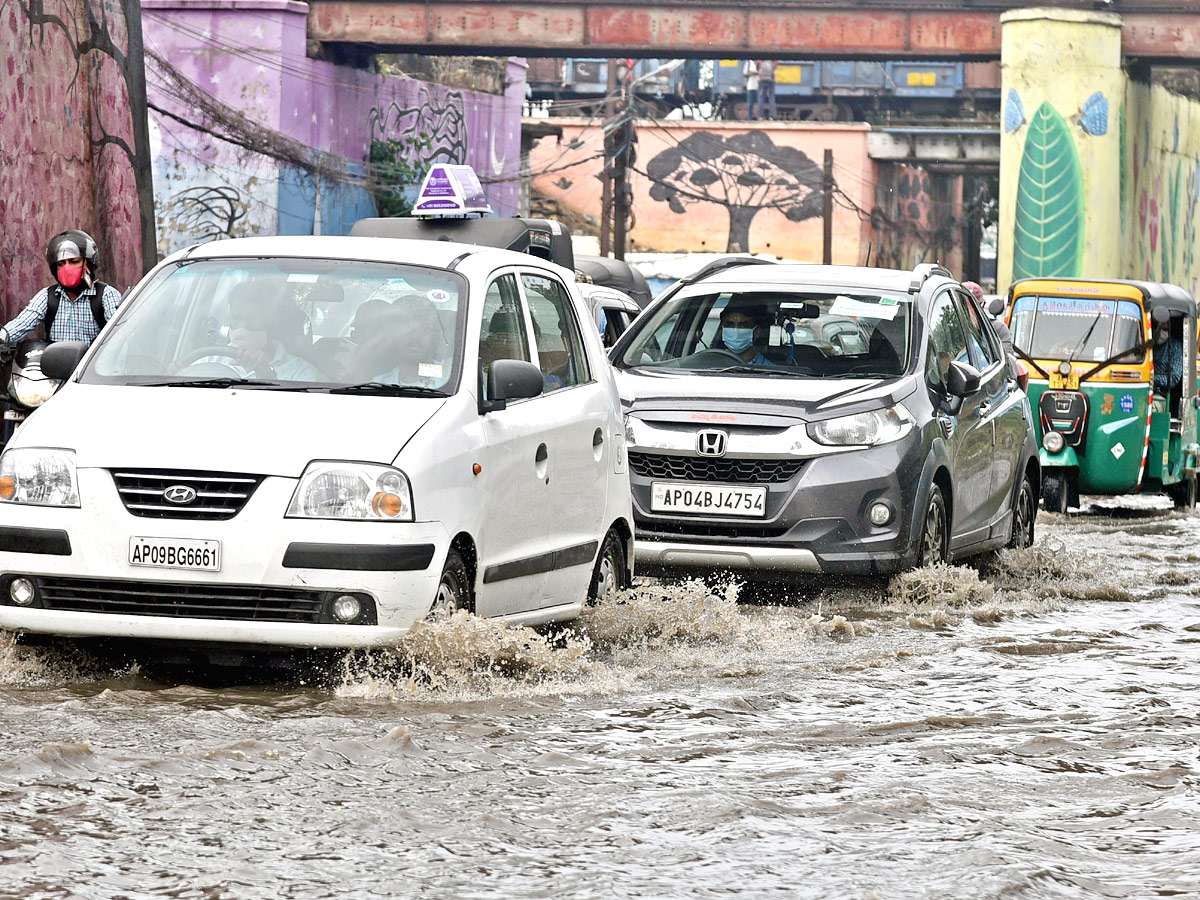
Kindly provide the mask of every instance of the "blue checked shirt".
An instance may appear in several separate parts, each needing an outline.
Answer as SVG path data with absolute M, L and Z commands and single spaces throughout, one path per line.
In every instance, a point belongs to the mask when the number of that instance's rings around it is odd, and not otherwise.
M 82 291 L 77 299 L 71 300 L 62 288 L 56 285 L 52 288 L 59 293 L 59 304 L 56 316 L 48 339 L 52 341 L 76 340 L 90 343 L 100 333 L 89 304 L 96 291 L 94 284 Z M 0 330 L 0 343 L 11 345 L 21 341 L 43 323 L 48 309 L 48 296 L 50 288 L 43 288 L 31 300 L 25 309 Z M 111 285 L 107 285 L 102 300 L 107 319 L 111 320 L 121 300 L 121 294 Z

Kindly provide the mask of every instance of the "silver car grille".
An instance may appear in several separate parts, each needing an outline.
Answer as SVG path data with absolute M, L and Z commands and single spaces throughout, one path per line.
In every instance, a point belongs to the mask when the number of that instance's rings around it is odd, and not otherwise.
M 240 511 L 263 479 L 261 475 L 218 472 L 120 469 L 112 471 L 113 479 L 126 509 L 135 516 L 155 518 L 219 520 L 232 518 Z

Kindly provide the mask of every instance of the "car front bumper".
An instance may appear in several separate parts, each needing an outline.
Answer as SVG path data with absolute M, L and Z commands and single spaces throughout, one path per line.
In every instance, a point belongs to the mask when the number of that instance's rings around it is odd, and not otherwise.
M 83 469 L 78 473 L 83 508 L 54 508 L 0 504 L 0 628 L 51 635 L 233 643 L 302 648 L 366 647 L 394 643 L 430 611 L 450 539 L 441 523 L 396 523 L 282 518 L 296 481 L 284 478 L 266 478 L 236 517 L 221 521 L 137 517 L 125 510 L 106 471 Z M 139 566 L 130 563 L 130 540 L 134 538 L 221 541 L 220 572 Z M 337 624 L 328 611 L 333 596 L 352 593 L 375 607 L 366 624 Z M 35 607 L 18 607 L 8 597 L 8 584 L 17 576 L 28 577 L 39 589 Z
M 651 484 L 660 479 L 632 474 L 635 513 L 635 557 L 642 574 L 703 574 L 707 570 L 732 570 L 749 578 L 762 579 L 819 573 L 857 575 L 890 574 L 914 563 L 918 551 L 910 536 L 921 472 L 920 439 L 914 434 L 892 444 L 810 458 L 792 480 L 768 487 L 766 516 L 758 519 L 661 514 L 650 511 Z M 891 520 L 882 526 L 873 526 L 868 517 L 869 508 L 881 501 L 892 510 Z

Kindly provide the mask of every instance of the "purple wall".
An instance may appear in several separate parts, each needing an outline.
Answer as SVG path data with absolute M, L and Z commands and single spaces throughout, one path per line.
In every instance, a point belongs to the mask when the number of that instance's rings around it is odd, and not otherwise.
M 34 293 L 53 281 L 43 256 L 46 243 L 56 232 L 80 226 L 96 238 L 101 254 L 100 277 L 124 290 L 142 275 L 142 231 L 133 163 L 134 133 L 127 71 L 119 66 L 129 47 L 122 4 L 117 0 L 75 0 L 69 3 L 0 3 L 0 301 L 5 321 L 25 305 Z
M 524 91 L 523 64 L 510 65 L 509 78 L 517 78 L 504 97 L 454 89 L 401 77 L 379 75 L 306 57 L 307 5 L 289 0 L 143 0 L 150 103 L 176 113 L 198 129 L 152 112 L 156 132 L 154 164 L 160 254 L 199 240 L 258 233 L 345 233 L 356 219 L 377 213 L 366 170 L 372 140 L 392 140 L 405 146 L 404 159 L 422 172 L 433 161 L 467 162 L 479 173 L 497 215 L 514 215 L 518 206 L 521 105 Z M 219 123 L 199 113 L 165 68 L 153 61 L 156 54 L 192 85 L 303 148 L 331 174 L 321 178 L 271 157 L 247 151 L 215 136 L 229 134 Z

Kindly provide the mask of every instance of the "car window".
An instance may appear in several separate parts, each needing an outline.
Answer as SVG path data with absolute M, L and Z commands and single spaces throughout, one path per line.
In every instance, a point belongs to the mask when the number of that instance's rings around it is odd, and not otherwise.
M 566 289 L 552 277 L 524 272 L 521 278 L 533 327 L 533 337 L 538 353 L 538 363 L 543 374 L 544 389 L 547 393 L 587 381 L 589 377 L 587 362 L 577 319 Z
M 491 363 L 498 359 L 513 359 L 531 361 L 526 325 L 515 275 L 507 274 L 498 277 L 490 284 L 485 294 L 482 312 L 479 352 L 484 395 L 487 396 L 487 382 Z
M 982 321 L 982 314 L 972 299 L 961 293 L 956 292 L 960 304 L 963 310 L 971 364 L 981 372 L 993 365 L 1000 357 L 991 330 Z
M 126 384 L 245 379 L 336 387 L 371 381 L 401 386 L 449 390 L 456 384 L 465 311 L 466 282 L 460 275 L 443 270 L 409 265 L 343 260 L 285 257 L 265 259 L 225 258 L 190 260 L 164 270 L 121 312 L 114 328 L 107 331 L 81 377 L 88 382 Z
M 712 372 L 807 377 L 884 377 L 900 375 L 908 368 L 912 299 L 901 292 L 879 292 L 857 288 L 844 290 L 761 287 L 713 289 L 697 285 L 635 321 L 637 332 L 616 364 L 630 366 L 676 368 L 699 373 Z
M 929 332 L 926 371 L 927 380 L 931 387 L 941 388 L 945 386 L 950 363 L 954 361 L 970 362 L 965 333 L 959 312 L 952 299 L 951 293 L 947 291 L 939 295 L 932 304 L 929 320 Z

